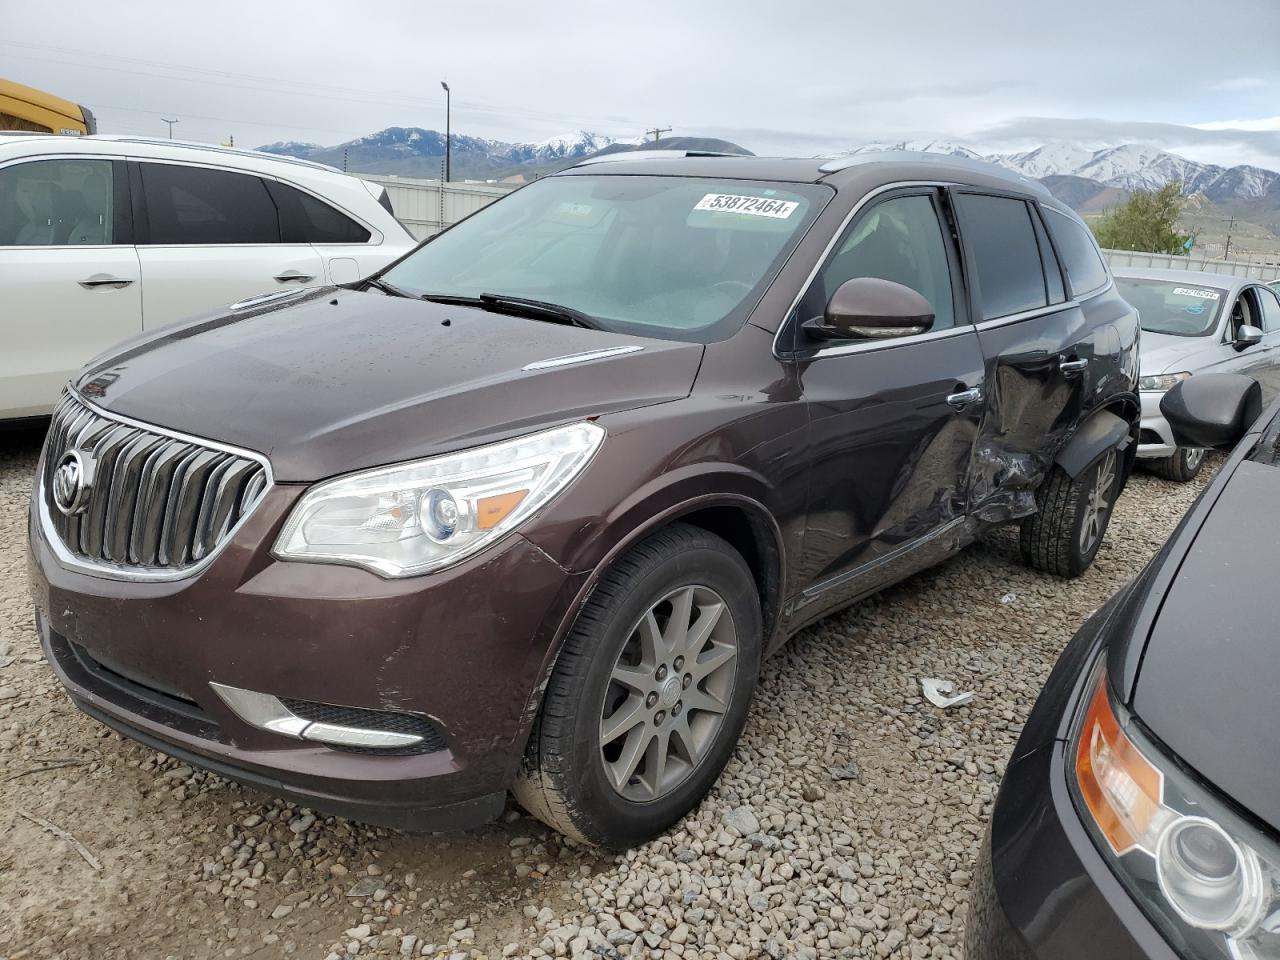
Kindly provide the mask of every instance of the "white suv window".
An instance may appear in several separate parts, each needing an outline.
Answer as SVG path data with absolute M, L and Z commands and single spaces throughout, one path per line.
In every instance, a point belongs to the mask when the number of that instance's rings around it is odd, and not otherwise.
M 153 245 L 267 244 L 281 242 L 279 218 L 276 207 L 263 180 L 257 176 L 201 167 L 144 162 L 140 164 L 149 231 L 147 242 Z
M 112 161 L 96 159 L 52 159 L 22 163 L 0 169 L 0 246 L 104 245 L 113 243 L 114 191 Z

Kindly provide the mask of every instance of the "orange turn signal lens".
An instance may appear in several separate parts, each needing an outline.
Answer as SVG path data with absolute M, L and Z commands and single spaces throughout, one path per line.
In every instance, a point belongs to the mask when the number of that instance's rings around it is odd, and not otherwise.
M 1083 800 L 1099 829 L 1117 856 L 1138 847 L 1154 855 L 1155 841 L 1166 814 L 1162 804 L 1163 774 L 1144 757 L 1124 732 L 1110 704 L 1106 674 L 1101 671 L 1088 705 L 1076 747 L 1076 777 Z
M 524 499 L 528 494 L 529 490 L 519 490 L 491 496 L 478 498 L 475 502 L 476 527 L 481 530 L 491 530 L 503 521 Z

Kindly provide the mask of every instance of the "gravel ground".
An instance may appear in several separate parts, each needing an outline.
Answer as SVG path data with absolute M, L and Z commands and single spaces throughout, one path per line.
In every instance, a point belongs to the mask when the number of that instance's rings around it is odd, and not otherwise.
M 766 665 L 744 741 L 711 795 L 681 826 L 641 849 L 615 857 L 568 843 L 512 808 L 499 824 L 462 836 L 410 836 L 323 817 L 190 768 L 116 736 L 75 710 L 43 664 L 32 627 L 24 560 L 25 513 L 39 437 L 0 434 L 0 958 L 110 958 L 419 956 L 465 958 L 512 956 L 744 958 L 823 957 L 918 958 L 958 956 L 970 871 L 1004 764 L 1034 697 L 1062 646 L 1082 621 L 1153 554 L 1208 478 L 1182 487 L 1139 474 L 1125 492 L 1095 567 L 1078 581 L 1059 581 L 1021 568 L 1011 536 L 998 535 L 951 561 L 802 633 Z M 921 697 L 921 676 L 947 677 L 977 694 L 971 703 L 943 712 Z

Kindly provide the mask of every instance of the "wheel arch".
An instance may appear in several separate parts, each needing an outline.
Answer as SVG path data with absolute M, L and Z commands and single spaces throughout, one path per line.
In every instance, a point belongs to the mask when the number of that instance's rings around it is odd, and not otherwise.
M 1126 475 L 1136 452 L 1137 426 L 1140 415 L 1140 405 L 1136 397 L 1124 394 L 1109 399 L 1097 407 L 1086 416 L 1057 453 L 1055 463 L 1074 479 L 1108 449 L 1119 449 L 1123 451 Z
M 752 574 L 760 597 L 763 632 L 761 650 L 767 654 L 777 645 L 773 642 L 780 625 L 786 558 L 782 532 L 772 513 L 760 500 L 744 492 L 725 492 L 692 494 L 680 498 L 664 499 L 640 520 L 629 525 L 625 533 L 616 539 L 592 569 L 563 616 L 542 664 L 528 709 L 531 715 L 539 709 L 549 679 L 568 635 L 582 608 L 603 575 L 617 559 L 648 536 L 675 523 L 687 523 L 722 537 L 742 556 Z

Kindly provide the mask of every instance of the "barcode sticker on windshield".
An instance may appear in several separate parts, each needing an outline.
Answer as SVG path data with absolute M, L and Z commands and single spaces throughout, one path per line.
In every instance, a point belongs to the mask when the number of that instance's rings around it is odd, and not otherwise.
M 1220 296 L 1219 292 L 1213 290 L 1207 289 L 1176 287 L 1173 292 L 1176 295 L 1182 295 L 1211 300 L 1218 300 Z
M 762 197 L 708 193 L 692 209 L 700 211 L 728 212 L 732 213 L 783 219 L 789 218 L 799 206 L 799 202 L 778 200 Z

